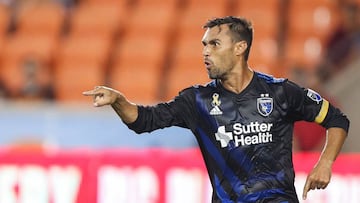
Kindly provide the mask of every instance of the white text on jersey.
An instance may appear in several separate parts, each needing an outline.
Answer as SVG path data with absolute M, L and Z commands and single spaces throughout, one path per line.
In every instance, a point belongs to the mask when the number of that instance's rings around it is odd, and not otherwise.
M 265 123 L 251 122 L 250 124 L 246 125 L 240 124 L 242 123 L 237 123 L 233 124 L 233 131 L 231 132 L 226 132 L 225 127 L 226 126 L 219 126 L 217 133 L 215 133 L 215 137 L 220 143 L 222 148 L 227 147 L 230 141 L 234 141 L 235 147 L 247 145 L 252 145 L 272 142 L 272 135 L 270 132 L 273 125 L 272 123 Z

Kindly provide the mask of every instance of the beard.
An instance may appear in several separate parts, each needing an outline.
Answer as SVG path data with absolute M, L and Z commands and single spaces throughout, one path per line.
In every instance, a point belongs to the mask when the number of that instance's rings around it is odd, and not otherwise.
M 215 73 L 213 72 L 215 71 L 208 70 L 208 77 L 211 79 L 218 79 L 218 75 Z
M 208 77 L 211 79 L 222 79 L 224 77 L 225 73 L 224 74 L 221 70 L 220 72 L 220 69 L 213 67 L 212 68 L 208 70 Z

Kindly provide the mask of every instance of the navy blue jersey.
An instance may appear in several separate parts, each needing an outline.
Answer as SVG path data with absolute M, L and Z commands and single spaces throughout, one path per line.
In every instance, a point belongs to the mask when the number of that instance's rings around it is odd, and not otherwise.
M 327 128 L 332 127 L 340 127 L 348 130 L 349 121 L 341 112 L 313 90 L 302 88 L 285 79 L 277 79 L 267 75 L 255 72 L 250 84 L 239 94 L 234 93 L 225 89 L 217 79 L 204 86 L 195 86 L 184 90 L 173 100 L 167 103 L 161 103 L 155 106 L 138 106 L 139 114 L 136 121 L 127 126 L 138 133 L 154 131 L 156 129 L 172 126 L 178 126 L 190 129 L 196 137 L 206 165 L 212 185 L 213 191 L 212 202 L 298 202 L 297 196 L 294 185 L 294 171 L 292 161 L 292 143 L 293 125 L 295 121 L 302 120 L 317 122 Z

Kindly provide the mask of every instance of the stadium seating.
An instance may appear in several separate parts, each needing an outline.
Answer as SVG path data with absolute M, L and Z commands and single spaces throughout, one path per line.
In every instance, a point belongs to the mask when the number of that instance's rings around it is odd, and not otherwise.
M 338 18 L 334 1 L 330 0 L 315 0 L 304 3 L 300 0 L 289 0 L 287 9 L 279 10 L 285 1 L 278 0 L 226 1 L 209 0 L 78 0 L 73 9 L 67 10 L 58 4 L 48 3 L 27 7 L 18 11 L 14 19 L 15 32 L 7 37 L 10 20 L 9 9 L 0 5 L 0 75 L 13 90 L 21 84 L 18 68 L 25 57 L 31 55 L 50 65 L 54 65 L 54 81 L 59 101 L 83 100 L 83 96 L 67 94 L 70 87 L 80 92 L 99 84 L 106 84 L 123 91 L 132 99 L 147 104 L 162 100 L 170 100 L 182 89 L 192 84 L 203 84 L 209 81 L 202 59 L 202 50 L 201 39 L 204 32 L 202 25 L 210 18 L 229 15 L 244 16 L 253 21 L 254 37 L 249 63 L 255 70 L 272 74 L 283 73 L 278 67 L 283 61 L 286 66 L 300 62 L 310 67 L 320 59 L 324 41 L 338 23 Z M 89 77 L 79 77 L 88 71 Z M 281 35 L 285 24 L 286 35 Z M 282 40 L 284 40 L 284 51 L 282 52 Z M 70 79 L 72 85 L 65 84 Z M 285 54 L 282 62 L 281 53 Z
M 54 73 L 54 81 L 56 97 L 59 101 L 74 102 L 81 101 L 85 101 L 86 99 L 81 93 L 86 90 L 91 89 L 97 85 L 105 85 L 105 72 L 108 61 L 109 53 L 111 45 L 111 40 L 108 38 L 99 38 L 91 36 L 87 37 L 80 36 L 80 37 L 73 36 L 65 39 L 61 42 L 61 46 L 59 46 L 59 50 L 57 53 L 57 58 Z
M 166 88 L 167 92 L 165 100 L 169 100 L 178 94 L 181 90 L 190 86 L 198 84 L 202 85 L 208 82 L 209 80 L 202 56 L 202 46 L 200 41 L 198 37 L 198 40 L 187 40 L 179 41 L 179 45 L 177 46 L 177 50 L 175 54 L 172 66 L 169 71 L 167 76 L 166 83 Z
M 314 35 L 320 38 L 321 40 L 327 37 L 329 32 L 338 24 L 338 13 L 336 1 L 328 0 L 318 0 L 310 1 L 305 4 L 300 0 L 292 0 L 289 2 L 288 13 L 287 11 L 288 19 L 287 17 L 288 34 L 299 33 L 306 35 Z
M 98 64 L 88 62 L 84 61 L 74 61 L 70 60 L 66 61 L 64 60 L 57 64 L 56 69 L 55 67 L 54 81 L 56 97 L 57 101 L 62 102 L 70 103 L 79 102 L 88 102 L 89 98 L 84 97 L 81 92 L 92 89 L 96 86 L 100 85 L 104 85 L 105 72 L 104 72 L 102 67 Z
M 127 97 L 133 101 L 136 101 L 143 104 L 149 104 L 158 101 L 158 90 L 161 80 L 161 78 L 166 46 L 165 41 L 160 38 L 152 37 L 142 38 L 144 37 L 136 37 L 139 33 L 130 34 L 129 31 L 124 40 L 118 43 L 115 49 L 115 58 L 109 74 L 110 82 L 111 86 L 123 92 Z
M 3 41 L 6 36 L 10 22 L 10 13 L 7 7 L 0 5 L 0 48 Z
M 237 2 L 236 13 L 239 16 L 244 16 L 252 21 L 256 34 L 260 37 L 270 35 L 272 38 L 278 35 L 280 19 L 281 15 L 280 14 L 280 0 L 266 0 L 268 1 L 256 0 L 249 1 L 241 0 Z
M 127 27 L 125 32 L 117 42 L 113 54 L 112 66 L 109 75 L 111 86 L 120 90 L 126 94 L 132 101 L 136 101 L 140 103 L 147 104 L 154 103 L 159 100 L 160 89 L 162 80 L 164 65 L 168 57 L 168 41 L 171 41 L 172 26 L 177 14 L 176 0 L 162 2 L 164 1 L 139 0 L 133 10 L 128 19 Z
M 280 4 L 280 0 L 270 0 L 264 1 L 260 0 L 256 0 L 248 1 L 242 0 L 238 1 L 237 8 L 237 13 L 239 16 L 243 16 L 247 18 L 252 22 L 254 30 L 254 37 L 250 55 L 249 60 L 249 65 L 253 68 L 258 71 L 267 73 L 272 74 L 279 71 L 274 70 L 278 64 L 279 50 L 279 37 L 281 25 Z
M 330 0 L 320 0 L 310 1 L 305 4 L 300 0 L 291 0 L 289 4 L 287 22 L 287 34 L 285 46 L 285 60 L 291 65 L 292 62 L 304 64 L 304 67 L 312 68 L 321 58 L 323 50 L 323 46 L 328 36 L 337 24 L 338 22 L 338 14 L 335 2 Z
M 2 5 L 0 5 L 0 64 L 2 63 L 1 59 L 3 58 L 3 51 L 4 43 L 6 42 L 7 34 L 10 23 L 10 12 L 8 8 Z M 2 66 L 0 66 L 0 70 L 2 73 L 3 69 Z M 3 76 L 0 75 L 0 80 L 3 80 Z
M 41 36 L 52 37 L 56 38 L 59 37 L 63 30 L 65 23 L 65 13 L 63 8 L 59 4 L 53 3 L 44 3 L 34 6 L 30 6 L 20 10 L 16 17 L 16 35 L 37 36 Z
M 125 5 L 131 4 L 132 0 L 78 0 L 79 4 L 86 4 L 90 3 L 91 4 L 104 5 L 104 4 L 116 6 L 121 7 Z
M 50 37 L 33 37 L 25 35 L 15 35 L 6 40 L 4 44 L 2 52 L 0 74 L 1 72 L 1 77 L 4 82 L 12 95 L 17 94 L 21 85 L 26 81 L 23 81 L 23 74 L 22 65 L 27 58 L 33 58 L 37 60 L 41 63 L 47 65 L 50 63 L 53 57 L 54 50 L 57 44 L 57 39 Z
M 70 21 L 70 34 L 80 36 L 87 36 L 91 35 L 99 37 L 113 37 L 122 31 L 124 27 L 126 17 L 127 13 L 127 9 L 125 5 L 118 5 L 116 6 L 112 4 L 103 4 L 90 2 L 88 3 L 84 3 L 79 5 L 73 10 Z
M 0 44 L 2 48 L 0 52 L 1 54 L 1 66 L 0 70 L 1 74 L 1 78 L 9 90 L 11 95 L 17 95 L 21 86 L 25 83 L 24 78 L 24 73 L 22 67 L 25 60 L 32 59 L 36 59 L 39 63 L 44 65 L 43 75 L 51 73 L 49 65 L 50 65 L 53 59 L 58 40 L 62 32 L 65 20 L 65 15 L 60 5 L 52 3 L 45 3 L 25 7 L 19 10 L 14 17 L 14 31 L 6 37 L 5 32 L 7 31 L 10 21 L 10 16 L 4 13 L 7 9 L 1 6 L 3 15 L 0 19 L 2 26 Z
M 165 100 L 169 100 L 178 94 L 179 91 L 191 85 L 199 84 L 203 84 L 209 81 L 203 61 L 202 56 L 202 46 L 201 42 L 204 32 L 202 27 L 207 20 L 216 17 L 226 15 L 227 1 L 218 1 L 214 0 L 210 1 L 200 0 L 202 1 L 193 0 L 189 0 L 187 5 L 184 6 L 184 10 L 178 20 L 177 35 L 172 45 L 174 47 L 171 65 L 167 73 L 166 89 Z
M 127 19 L 127 29 L 134 31 L 140 32 L 144 35 L 151 35 L 161 37 L 166 40 L 168 33 L 173 27 L 176 23 L 176 17 L 178 14 L 178 4 L 177 0 L 169 0 L 165 1 L 159 0 L 137 0 L 136 4 L 129 15 Z
M 106 0 L 108 1 L 84 0 L 79 2 L 70 14 L 69 25 L 69 29 L 67 34 L 64 38 L 58 50 L 54 73 L 54 80 L 57 100 L 63 102 L 68 102 L 87 101 L 88 98 L 84 97 L 81 93 L 86 90 L 91 89 L 97 85 L 105 85 L 108 68 L 114 41 L 123 30 L 125 26 L 125 19 L 128 13 L 126 1 Z

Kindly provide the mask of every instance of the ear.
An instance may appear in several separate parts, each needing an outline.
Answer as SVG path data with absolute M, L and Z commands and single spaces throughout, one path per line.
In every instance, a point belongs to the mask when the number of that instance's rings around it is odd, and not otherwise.
M 234 49 L 235 55 L 237 55 L 238 56 L 243 54 L 247 48 L 248 47 L 246 41 L 240 41 L 236 43 L 235 44 L 235 51 Z

